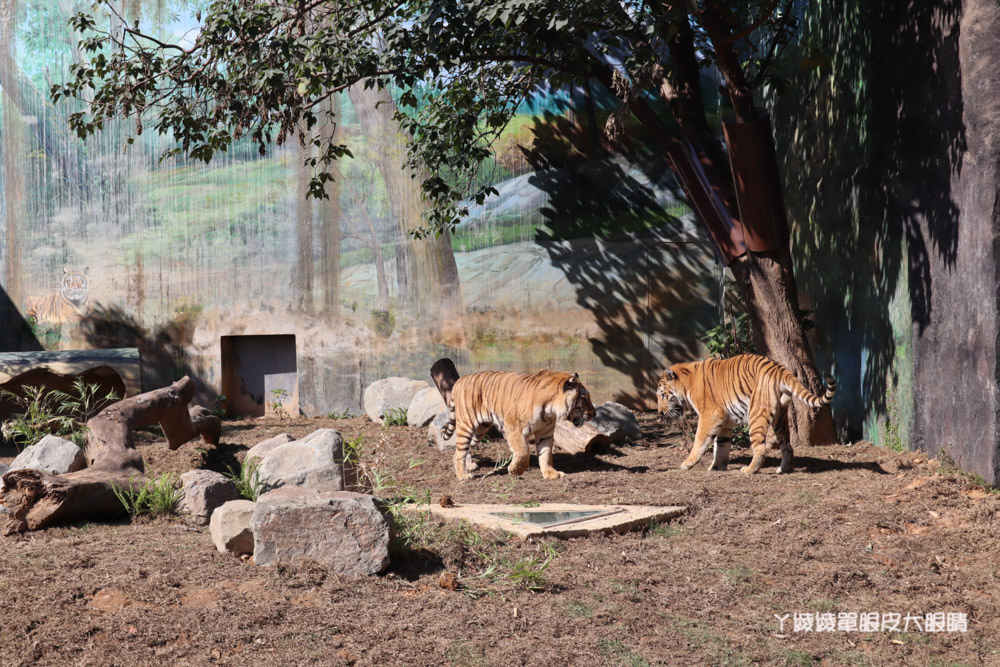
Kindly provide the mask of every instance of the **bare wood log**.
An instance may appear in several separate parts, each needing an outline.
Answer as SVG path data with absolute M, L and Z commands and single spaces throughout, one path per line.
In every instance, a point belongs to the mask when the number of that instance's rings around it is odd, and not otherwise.
M 146 482 L 143 460 L 134 447 L 134 430 L 159 422 L 171 450 L 200 435 L 206 443 L 217 444 L 221 428 L 219 419 L 200 406 L 189 409 L 187 405 L 193 396 L 194 386 L 190 378 L 186 376 L 169 386 L 131 397 L 110 405 L 88 421 L 88 469 L 62 475 L 53 475 L 35 470 L 16 470 L 3 475 L 7 490 L 3 500 L 11 514 L 2 532 L 6 535 L 37 529 L 58 522 L 120 515 L 125 511 L 114 492 L 115 488 L 140 486 Z
M 570 454 L 587 454 L 595 446 L 605 446 L 611 444 L 611 440 L 607 435 L 600 431 L 590 422 L 586 422 L 577 427 L 565 419 L 561 419 L 556 422 L 556 427 L 553 435 L 555 451 Z

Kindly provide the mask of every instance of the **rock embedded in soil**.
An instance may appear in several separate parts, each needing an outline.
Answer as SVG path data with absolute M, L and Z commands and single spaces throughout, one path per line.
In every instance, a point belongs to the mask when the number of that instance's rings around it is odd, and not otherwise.
M 356 484 L 356 471 L 354 465 L 344 465 L 343 438 L 337 430 L 323 427 L 298 440 L 279 445 L 259 459 L 258 473 L 262 492 L 286 486 L 295 486 L 319 489 L 342 490 L 353 488 Z
M 407 425 L 413 427 L 423 427 L 429 424 L 439 414 L 447 409 L 439 391 L 435 388 L 429 387 L 419 391 L 413 398 L 407 410 Z
M 254 550 L 254 538 L 250 523 L 254 511 L 255 503 L 244 499 L 228 501 L 213 512 L 209 525 L 210 534 L 217 550 L 224 553 L 245 554 L 252 554 Z
M 293 566 L 317 564 L 338 573 L 355 576 L 365 576 L 382 572 L 389 566 L 390 522 L 372 496 L 346 491 L 332 491 L 290 487 L 284 487 L 261 495 L 256 503 L 250 523 L 254 539 L 254 563 L 264 566 L 282 565 Z
M 191 470 L 180 475 L 183 493 L 181 504 L 182 509 L 187 511 L 195 522 L 201 525 L 207 524 L 215 509 L 230 501 L 238 499 L 239 495 L 232 481 L 224 475 L 210 470 Z

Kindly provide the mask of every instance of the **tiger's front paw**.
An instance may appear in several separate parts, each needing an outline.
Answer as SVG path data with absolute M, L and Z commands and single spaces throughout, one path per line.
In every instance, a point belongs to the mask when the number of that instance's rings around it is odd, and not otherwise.
M 678 469 L 682 471 L 685 471 L 689 469 L 694 465 L 685 461 L 681 463 Z
M 754 469 L 749 465 L 742 467 L 740 471 L 743 474 L 748 475 L 753 474 L 757 471 Z
M 543 470 L 542 472 L 544 479 L 556 479 L 563 478 L 566 476 L 564 472 L 553 469 L 548 470 Z

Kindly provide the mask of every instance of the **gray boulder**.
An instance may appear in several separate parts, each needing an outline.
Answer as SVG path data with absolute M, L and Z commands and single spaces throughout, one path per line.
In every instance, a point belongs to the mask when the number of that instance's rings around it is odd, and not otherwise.
M 338 491 L 353 488 L 356 483 L 356 471 L 353 465 L 344 466 L 343 441 L 341 434 L 334 429 L 324 428 L 313 432 L 302 439 L 279 445 L 259 459 L 258 473 L 262 492 L 286 486 L 295 486 Z
M 436 387 L 427 387 L 417 392 L 411 401 L 407 410 L 407 425 L 415 427 L 422 427 L 427 425 L 440 413 L 448 409 Z
M 238 499 L 239 495 L 233 482 L 223 474 L 209 470 L 191 470 L 180 475 L 183 493 L 183 498 L 181 502 L 181 509 L 187 511 L 195 522 L 201 525 L 207 524 L 214 511 L 223 504 Z
M 250 524 L 254 540 L 254 563 L 265 566 L 283 565 L 298 566 L 312 563 L 326 567 L 337 573 L 356 576 L 366 576 L 384 571 L 389 563 L 390 523 L 372 496 L 345 491 L 332 491 L 285 487 L 261 495 L 255 505 Z
M 436 447 L 439 451 L 444 452 L 453 451 L 455 446 L 455 437 L 453 432 L 450 438 L 446 439 L 442 436 L 442 431 L 449 420 L 449 414 L 447 410 L 440 413 L 436 416 L 428 427 L 428 444 Z
M 63 438 L 51 434 L 45 436 L 38 442 L 22 450 L 9 466 L 6 472 L 25 469 L 39 470 L 53 474 L 60 474 L 77 471 L 86 467 L 87 463 L 85 452 L 72 442 Z M 0 475 L 0 491 L 4 488 L 2 479 Z
M 386 414 L 391 411 L 400 410 L 405 414 L 408 410 L 411 402 L 416 394 L 421 390 L 429 387 L 429 384 L 425 381 L 399 377 L 390 377 L 374 382 L 366 388 L 363 395 L 363 406 L 366 414 L 373 422 L 382 422 Z
M 260 442 L 250 449 L 245 456 L 244 463 L 248 463 L 253 458 L 261 459 L 265 455 L 280 446 L 296 440 L 290 434 L 286 433 L 282 433 Z
M 225 553 L 244 554 L 252 554 L 254 550 L 254 539 L 250 524 L 255 505 L 252 501 L 241 499 L 227 502 L 216 509 L 212 514 L 209 524 L 210 535 L 218 551 Z
M 595 417 L 590 423 L 599 431 L 607 435 L 613 444 L 621 444 L 641 439 L 643 436 L 636 417 L 629 409 L 619 403 L 608 401 L 597 407 Z

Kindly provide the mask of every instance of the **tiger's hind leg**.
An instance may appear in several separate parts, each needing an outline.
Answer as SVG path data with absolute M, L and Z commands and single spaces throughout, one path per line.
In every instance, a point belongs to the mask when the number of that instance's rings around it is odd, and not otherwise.
M 787 413 L 783 408 L 778 408 L 772 420 L 771 431 L 773 435 L 771 440 L 780 447 L 781 455 L 781 460 L 779 473 L 786 474 L 794 471 L 792 466 L 794 453 L 790 441 L 787 417 Z
M 453 461 L 456 477 L 461 481 L 468 480 L 471 476 L 470 472 L 475 469 L 475 465 L 472 461 L 471 448 L 476 442 L 476 430 L 463 424 L 461 427 L 457 427 L 455 431 L 455 451 Z
M 538 442 L 537 445 L 539 464 L 543 477 L 547 479 L 556 479 L 565 477 L 565 473 L 554 468 L 551 463 L 553 454 L 554 443 L 552 438 L 545 438 Z
M 764 461 L 767 444 L 767 429 L 771 422 L 769 406 L 751 405 L 748 416 L 750 444 L 753 456 L 751 462 L 740 471 L 744 474 L 754 474 L 759 470 Z
M 713 452 L 713 461 L 711 467 L 712 470 L 726 470 L 728 466 L 731 446 L 731 439 L 732 433 L 731 429 L 724 429 L 715 437 Z

